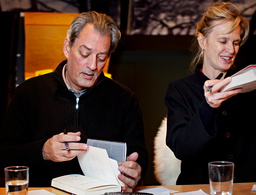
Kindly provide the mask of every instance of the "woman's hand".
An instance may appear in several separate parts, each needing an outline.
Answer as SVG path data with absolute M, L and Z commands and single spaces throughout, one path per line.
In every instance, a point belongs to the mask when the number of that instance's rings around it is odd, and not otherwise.
M 210 80 L 205 81 L 203 88 L 204 88 L 204 94 L 207 102 L 210 106 L 214 108 L 218 108 L 222 103 L 224 101 L 228 99 L 233 96 L 234 96 L 241 92 L 242 89 L 235 89 L 227 91 L 221 92 L 221 89 L 231 82 L 232 78 L 231 77 L 227 77 L 226 79 L 220 80 L 216 79 Z

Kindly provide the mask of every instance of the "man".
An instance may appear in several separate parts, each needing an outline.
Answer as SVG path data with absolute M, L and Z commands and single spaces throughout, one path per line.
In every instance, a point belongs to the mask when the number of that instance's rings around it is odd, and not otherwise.
M 71 173 L 82 173 L 76 156 L 87 151 L 86 138 L 90 138 L 113 141 L 127 142 L 127 161 L 119 163 L 119 169 L 123 174 L 119 174 L 119 179 L 125 183 L 123 191 L 131 191 L 145 174 L 148 157 L 144 142 L 143 122 L 139 106 L 133 92 L 115 81 L 105 77 L 102 71 L 109 57 L 116 47 L 121 35 L 115 22 L 107 15 L 92 11 L 83 13 L 74 19 L 69 29 L 67 37 L 64 41 L 63 51 L 67 60 L 61 63 L 53 73 L 33 78 L 22 83 L 17 89 L 0 133 L 0 152 L 1 158 L 0 163 L 2 170 L 5 166 L 14 165 L 26 165 L 30 167 L 30 186 L 49 186 L 52 178 Z M 64 134 L 65 130 L 69 133 Z

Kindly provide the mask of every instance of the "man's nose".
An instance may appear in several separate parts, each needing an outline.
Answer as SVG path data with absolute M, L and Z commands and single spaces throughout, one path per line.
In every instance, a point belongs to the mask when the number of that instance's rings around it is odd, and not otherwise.
M 95 56 L 90 56 L 89 59 L 87 66 L 88 67 L 92 70 L 95 70 L 97 67 L 97 57 Z

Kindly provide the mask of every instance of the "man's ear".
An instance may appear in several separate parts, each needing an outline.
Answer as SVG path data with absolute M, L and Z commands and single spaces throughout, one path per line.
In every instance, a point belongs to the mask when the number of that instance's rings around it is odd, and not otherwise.
M 198 42 L 202 50 L 206 49 L 205 48 L 205 42 L 206 40 L 204 35 L 200 33 L 199 33 L 197 37 Z
M 70 51 L 70 41 L 67 37 L 66 39 L 65 37 L 63 47 L 63 52 L 65 57 L 68 58 Z

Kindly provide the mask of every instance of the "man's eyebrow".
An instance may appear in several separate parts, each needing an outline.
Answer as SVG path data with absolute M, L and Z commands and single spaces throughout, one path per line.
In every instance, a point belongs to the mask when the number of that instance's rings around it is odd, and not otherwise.
M 85 45 L 81 45 L 80 48 L 84 48 L 90 51 L 93 50 Z M 109 53 L 109 51 L 105 51 L 107 52 L 101 52 L 97 54 L 101 54 L 108 55 Z
M 93 49 L 90 48 L 85 45 L 81 45 L 80 48 L 84 48 L 90 51 Z

